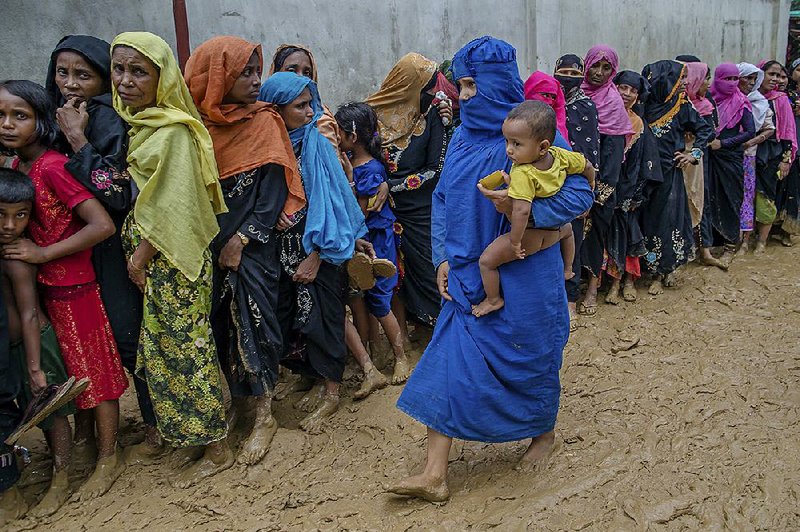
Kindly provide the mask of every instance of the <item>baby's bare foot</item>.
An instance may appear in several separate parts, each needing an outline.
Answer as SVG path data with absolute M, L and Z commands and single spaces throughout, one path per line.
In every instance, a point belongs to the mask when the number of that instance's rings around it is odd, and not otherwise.
M 476 317 L 481 317 L 498 310 L 504 307 L 504 298 L 498 298 L 493 301 L 487 298 L 483 301 L 477 305 L 473 306 L 472 310 L 472 314 Z

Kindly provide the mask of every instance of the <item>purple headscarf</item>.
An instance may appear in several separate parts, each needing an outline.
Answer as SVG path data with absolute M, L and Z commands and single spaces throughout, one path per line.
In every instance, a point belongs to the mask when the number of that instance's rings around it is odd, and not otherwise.
M 596 45 L 589 50 L 584 61 L 586 69 L 584 78 L 581 87 L 585 94 L 593 100 L 598 112 L 600 133 L 607 135 L 625 135 L 633 133 L 629 118 L 622 99 L 615 84 L 613 83 L 613 79 L 618 69 L 619 63 L 616 51 L 608 45 Z M 612 72 L 607 81 L 601 87 L 588 83 L 589 69 L 601 60 L 606 60 L 611 64 Z
M 716 103 L 719 117 L 718 133 L 725 129 L 736 126 L 742 118 L 745 109 L 753 110 L 747 97 L 738 89 L 739 79 L 739 68 L 733 63 L 722 63 L 716 69 L 710 91 Z M 735 77 L 737 80 L 725 80 L 726 77 Z

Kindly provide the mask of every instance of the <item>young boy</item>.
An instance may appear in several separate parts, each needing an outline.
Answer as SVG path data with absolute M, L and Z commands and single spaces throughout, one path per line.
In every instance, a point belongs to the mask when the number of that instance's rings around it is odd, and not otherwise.
M 571 269 L 575 251 L 574 239 L 570 223 L 559 228 L 545 229 L 535 229 L 528 226 L 532 200 L 547 197 L 558 192 L 563 185 L 567 175 L 582 173 L 594 187 L 595 170 L 583 155 L 552 146 L 557 128 L 555 111 L 545 103 L 537 101 L 525 101 L 510 112 L 504 122 L 502 129 L 506 142 L 506 151 L 513 164 L 510 173 L 509 196 L 512 200 L 511 229 L 509 233 L 499 236 L 484 251 L 478 260 L 486 297 L 480 304 L 473 306 L 472 312 L 477 318 L 504 307 L 504 300 L 500 293 L 499 266 L 549 247 L 560 241 L 565 279 L 573 277 Z M 496 172 L 479 181 L 479 185 L 489 189 L 498 188 L 504 181 L 502 172 Z
M 11 363 L 18 366 L 22 380 L 22 392 L 18 397 L 19 406 L 24 410 L 31 398 L 43 390 L 50 384 L 62 384 L 68 379 L 55 334 L 47 318 L 40 308 L 36 282 L 37 276 L 37 267 L 22 261 L 2 259 L 0 263 L 2 290 L 8 315 Z M 38 425 L 43 429 L 52 453 L 54 472 L 49 490 L 31 514 L 36 517 L 49 516 L 56 512 L 69 496 L 67 467 L 71 449 L 71 429 L 67 416 L 75 413 L 73 403 L 68 403 Z M 0 246 L 8 244 L 22 237 L 29 222 L 36 191 L 29 177 L 13 169 L 0 168 Z

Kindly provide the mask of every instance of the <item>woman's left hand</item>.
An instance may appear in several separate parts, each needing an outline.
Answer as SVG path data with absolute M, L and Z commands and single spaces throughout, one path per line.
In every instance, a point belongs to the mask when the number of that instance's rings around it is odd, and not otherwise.
M 698 161 L 690 154 L 679 152 L 675 152 L 674 157 L 674 162 L 676 166 L 680 169 L 684 169 L 691 165 L 696 164 Z
M 238 271 L 238 268 L 241 262 L 241 258 L 244 245 L 241 238 L 235 233 L 228 241 L 222 249 L 218 261 L 220 268 L 234 271 Z
M 373 245 L 370 242 L 363 239 L 357 239 L 355 242 L 355 250 L 359 252 L 365 253 L 369 258 L 373 260 L 377 258 Z
M 787 176 L 789 172 L 791 167 L 791 163 L 787 162 L 781 162 L 779 165 L 779 176 L 782 181 L 786 176 Z
M 715 139 L 709 144 L 709 148 L 712 150 L 717 150 L 721 148 L 721 142 L 719 139 Z
M 2 253 L 2 258 L 9 260 L 18 260 L 32 264 L 41 264 L 45 263 L 49 260 L 46 255 L 46 248 L 39 247 L 29 239 L 19 238 L 12 242 L 3 246 Z
M 389 187 L 388 183 L 384 182 L 379 186 L 375 195 L 375 199 L 374 203 L 371 207 L 366 210 L 369 212 L 379 212 L 383 207 L 389 196 Z
M 452 103 L 448 100 L 441 100 L 438 105 L 438 112 L 441 119 L 444 124 L 448 125 L 452 123 L 453 114 L 452 107 Z
M 129 278 L 133 284 L 137 286 L 140 291 L 144 292 L 145 287 L 146 275 L 145 268 L 134 265 L 133 259 L 127 261 L 127 269 Z
M 299 265 L 296 272 L 292 277 L 293 281 L 305 284 L 313 283 L 318 273 L 321 262 L 318 252 L 315 251 L 306 257 Z

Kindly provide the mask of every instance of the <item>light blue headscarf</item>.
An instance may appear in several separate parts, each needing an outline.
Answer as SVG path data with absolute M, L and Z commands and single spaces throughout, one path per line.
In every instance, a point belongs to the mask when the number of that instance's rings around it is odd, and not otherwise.
M 321 258 L 333 264 L 338 265 L 351 258 L 354 251 L 355 240 L 367 234 L 364 216 L 352 191 L 333 145 L 317 130 L 317 122 L 324 112 L 315 81 L 291 72 L 278 72 L 269 77 L 260 88 L 259 100 L 280 105 L 292 103 L 307 87 L 311 92 L 314 115 L 310 123 L 288 132 L 294 148 L 301 142 L 301 172 L 308 204 L 303 244 L 306 253 L 318 250 Z

